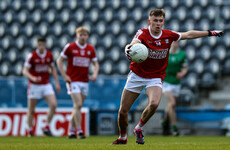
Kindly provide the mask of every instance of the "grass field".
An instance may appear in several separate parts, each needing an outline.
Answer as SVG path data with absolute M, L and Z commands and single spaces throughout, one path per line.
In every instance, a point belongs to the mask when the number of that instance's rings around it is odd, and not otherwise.
M 0 137 L 0 150 L 57 150 L 86 150 L 91 149 L 106 150 L 120 149 L 131 150 L 140 150 L 144 149 L 149 150 L 230 150 L 230 137 L 215 137 L 193 136 L 173 137 L 151 136 L 145 136 L 145 145 L 139 145 L 135 143 L 135 137 L 133 136 L 128 137 L 128 141 L 127 145 L 111 145 L 112 142 L 116 140 L 117 136 L 91 136 L 84 139 L 68 139 L 65 137 L 35 137 L 31 138 L 25 137 Z

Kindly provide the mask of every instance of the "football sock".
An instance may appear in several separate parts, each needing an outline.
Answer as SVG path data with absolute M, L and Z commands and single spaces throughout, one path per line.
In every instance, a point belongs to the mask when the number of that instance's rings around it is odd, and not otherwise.
M 142 121 L 142 120 L 141 118 L 139 122 L 136 126 L 135 129 L 140 129 L 144 126 L 146 122 Z
M 45 128 L 49 128 L 49 123 L 46 123 Z
M 173 130 L 174 131 L 178 131 L 178 127 L 175 125 L 172 126 Z
M 81 126 L 78 126 L 77 129 L 77 133 L 83 133 Z
M 123 137 L 119 136 L 119 139 L 124 140 L 128 139 L 127 138 L 127 135 Z
M 122 140 L 126 140 L 127 138 L 127 132 L 120 132 L 120 134 L 119 138 Z
M 75 134 L 76 130 L 74 127 L 71 127 L 69 131 L 69 133 L 74 134 Z
M 30 127 L 28 129 L 29 132 L 33 131 L 33 129 L 34 128 Z

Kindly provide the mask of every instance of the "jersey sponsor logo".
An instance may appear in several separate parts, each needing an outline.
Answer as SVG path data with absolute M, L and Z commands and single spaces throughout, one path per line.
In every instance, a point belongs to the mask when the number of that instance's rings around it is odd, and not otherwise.
M 46 65 L 36 65 L 35 67 L 35 71 L 38 72 L 48 72 L 48 66 Z
M 89 67 L 90 61 L 90 59 L 85 57 L 80 57 L 76 56 L 74 57 L 73 58 L 73 66 L 84 67 Z
M 90 55 L 92 53 L 89 51 L 87 51 L 87 54 Z
M 168 49 L 161 49 L 159 50 L 149 49 L 149 58 L 156 59 L 163 59 L 167 57 Z

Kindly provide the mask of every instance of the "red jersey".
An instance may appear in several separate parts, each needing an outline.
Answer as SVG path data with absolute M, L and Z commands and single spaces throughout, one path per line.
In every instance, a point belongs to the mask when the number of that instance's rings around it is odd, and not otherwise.
M 89 80 L 88 76 L 90 63 L 92 61 L 97 61 L 96 53 L 94 47 L 91 45 L 87 43 L 83 46 L 81 45 L 76 41 L 71 43 L 70 43 L 65 46 L 61 53 L 61 55 L 63 58 L 67 58 L 67 74 L 71 79 L 71 81 L 77 81 L 84 82 L 88 82 Z
M 53 57 L 51 52 L 47 50 L 45 50 L 43 54 L 40 54 L 38 50 L 35 50 L 31 53 L 30 53 L 25 62 L 25 66 L 29 68 L 29 70 L 30 74 L 36 77 L 40 77 L 41 78 L 41 82 L 37 83 L 34 83 L 34 82 L 30 80 L 29 82 L 35 84 L 46 84 L 50 82 L 49 77 L 50 76 L 49 69 L 52 66 L 54 66 Z
M 130 67 L 131 70 L 136 74 L 141 77 L 146 78 L 160 78 L 163 80 L 165 76 L 166 72 L 166 68 L 168 63 L 168 59 L 170 47 L 172 42 L 175 41 L 180 40 L 181 36 L 181 34 L 180 33 L 164 29 L 162 30 L 160 35 L 156 37 L 157 36 L 152 35 L 150 31 L 150 27 L 146 29 L 141 29 L 137 31 L 136 35 L 134 36 L 133 40 L 137 40 L 143 44 L 147 47 L 149 51 L 149 55 L 148 57 L 144 62 L 140 63 L 131 62 Z

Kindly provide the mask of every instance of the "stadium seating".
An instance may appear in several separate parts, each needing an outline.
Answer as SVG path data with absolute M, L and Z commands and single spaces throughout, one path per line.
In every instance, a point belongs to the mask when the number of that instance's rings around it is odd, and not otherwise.
M 75 31 L 76 27 L 84 25 L 90 30 L 89 42 L 96 47 L 98 59 L 101 67 L 99 74 L 107 76 L 108 75 L 127 75 L 129 71 L 128 67 L 129 63 L 124 54 L 123 50 L 126 44 L 130 42 L 138 29 L 148 26 L 146 19 L 148 18 L 148 12 L 153 8 L 164 8 L 166 13 L 165 23 L 164 27 L 173 30 L 183 32 L 189 30 L 200 30 L 225 29 L 225 36 L 220 39 L 213 37 L 206 37 L 202 39 L 190 40 L 181 43 L 181 49 L 187 52 L 189 72 L 186 78 L 183 82 L 184 86 L 191 87 L 191 90 L 200 85 L 205 85 L 200 81 L 207 80 L 206 77 L 211 78 L 215 83 L 219 76 L 217 72 L 226 74 L 230 74 L 230 54 L 228 51 L 230 44 L 229 38 L 230 34 L 228 25 L 230 16 L 229 5 L 219 5 L 222 1 L 215 0 L 213 1 L 208 0 L 204 1 L 196 0 L 181 1 L 175 0 L 166 0 L 162 1 L 154 0 L 64 0 L 51 0 L 53 1 L 43 0 L 39 1 L 33 0 L 4 0 L 0 2 L 0 39 L 0 77 L 6 77 L 11 76 L 22 77 L 21 71 L 26 57 L 28 53 L 35 49 L 36 38 L 40 36 L 47 36 L 47 48 L 53 51 L 55 61 L 66 43 L 76 40 L 75 39 Z M 214 65 L 214 69 L 211 63 L 215 60 Z M 204 86 L 212 86 L 213 84 Z

